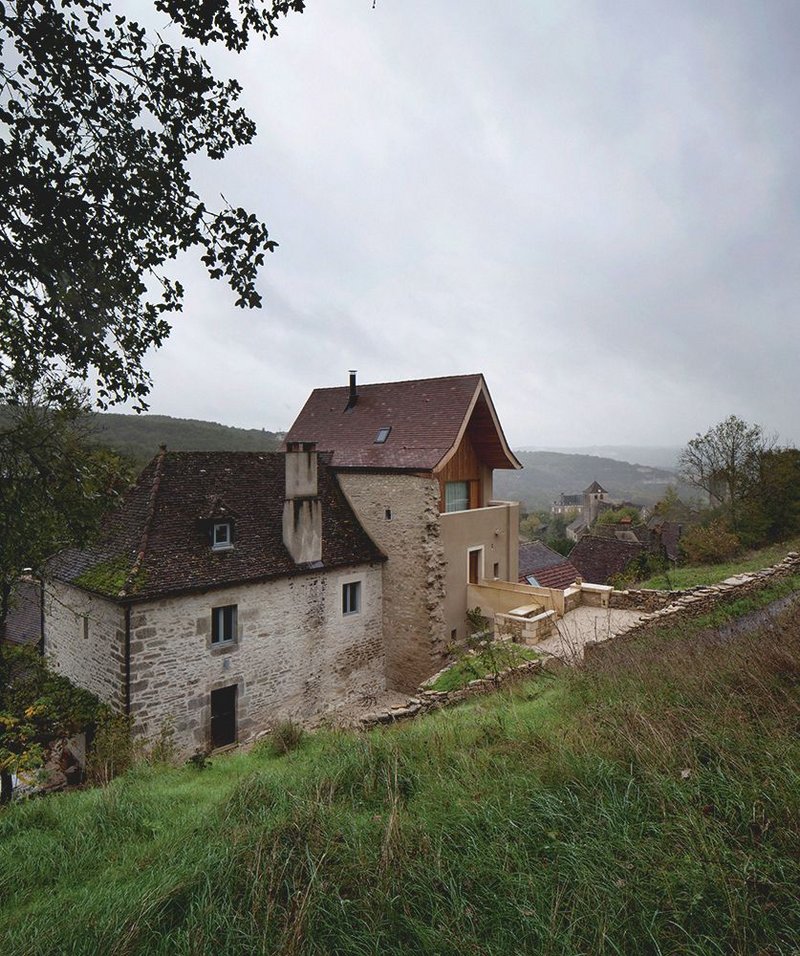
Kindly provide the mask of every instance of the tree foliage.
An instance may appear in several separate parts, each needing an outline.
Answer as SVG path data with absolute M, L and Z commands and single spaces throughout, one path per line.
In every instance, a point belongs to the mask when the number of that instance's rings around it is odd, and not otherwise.
M 168 275 L 167 263 L 184 251 L 198 246 L 210 277 L 227 279 L 241 308 L 260 305 L 255 278 L 267 252 L 275 248 L 265 226 L 249 211 L 226 203 L 211 209 L 194 189 L 188 164 L 196 155 L 218 159 L 254 138 L 255 125 L 238 104 L 241 89 L 236 80 L 217 80 L 196 46 L 219 42 L 233 50 L 243 50 L 252 35 L 275 36 L 279 17 L 304 8 L 303 0 L 155 0 L 155 8 L 172 19 L 172 30 L 153 35 L 102 0 L 4 0 L 0 5 L 0 279 L 0 402 L 39 384 L 50 399 L 61 399 L 75 381 L 94 376 L 100 405 L 134 397 L 143 408 L 150 381 L 141 363 L 148 348 L 160 345 L 170 330 L 165 316 L 180 309 L 184 289 Z M 167 42 L 169 32 L 181 42 Z
M 0 426 L 0 600 L 0 633 L 8 608 L 9 598 L 14 581 L 27 568 L 37 569 L 46 558 L 61 547 L 85 542 L 94 532 L 102 514 L 119 499 L 132 477 L 129 466 L 113 452 L 92 444 L 88 431 L 89 423 L 81 403 L 77 399 L 55 409 L 35 400 L 23 405 L 3 408 Z
M 29 647 L 7 647 L 0 659 L 0 804 L 11 798 L 11 775 L 40 768 L 57 746 L 84 730 L 106 712 L 106 708 L 90 693 L 76 687 L 66 678 L 53 672 L 35 650 Z
M 725 510 L 733 532 L 737 529 L 742 498 L 757 473 L 761 456 L 773 443 L 758 425 L 752 425 L 733 415 L 709 429 L 704 435 L 697 434 L 687 445 L 681 454 L 679 464 L 682 478 L 707 493 L 711 502 L 721 504 Z

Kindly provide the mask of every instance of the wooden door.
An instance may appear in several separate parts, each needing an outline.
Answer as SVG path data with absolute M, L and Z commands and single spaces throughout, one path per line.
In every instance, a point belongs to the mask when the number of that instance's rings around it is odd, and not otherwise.
M 211 740 L 213 748 L 223 747 L 236 742 L 236 699 L 237 685 L 232 685 L 211 692 Z

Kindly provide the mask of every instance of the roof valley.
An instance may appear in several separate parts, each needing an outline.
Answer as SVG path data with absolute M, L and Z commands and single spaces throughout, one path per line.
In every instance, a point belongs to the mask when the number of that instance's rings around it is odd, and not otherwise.
M 153 520 L 155 513 L 159 489 L 163 473 L 164 461 L 166 453 L 166 446 L 162 445 L 156 459 L 153 482 L 150 491 L 147 514 L 146 514 L 139 546 L 134 562 L 122 588 L 119 593 L 120 598 L 127 596 L 135 584 L 142 567 L 146 553 Z

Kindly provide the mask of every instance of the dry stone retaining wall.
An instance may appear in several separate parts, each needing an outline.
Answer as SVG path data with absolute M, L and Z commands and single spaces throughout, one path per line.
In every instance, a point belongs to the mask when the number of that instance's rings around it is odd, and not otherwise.
M 468 683 L 465 687 L 445 692 L 432 690 L 424 685 L 420 687 L 416 695 L 410 698 L 404 704 L 363 715 L 358 719 L 358 726 L 364 729 L 413 717 L 460 703 L 465 700 L 495 691 L 541 670 L 544 666 L 541 659 L 523 662 L 500 672 L 496 678 L 477 679 Z M 448 666 L 428 680 L 426 684 L 432 683 L 452 665 Z
M 612 592 L 610 606 L 645 610 L 644 616 L 629 628 L 615 635 L 613 641 L 633 639 L 654 624 L 669 623 L 678 624 L 707 614 L 718 606 L 760 591 L 777 581 L 800 573 L 800 553 L 792 552 L 784 559 L 775 565 L 758 571 L 739 574 L 713 585 L 698 586 L 684 591 L 664 591 L 630 590 L 622 592 Z M 594 655 L 601 653 L 602 643 L 589 643 L 584 650 L 585 654 Z

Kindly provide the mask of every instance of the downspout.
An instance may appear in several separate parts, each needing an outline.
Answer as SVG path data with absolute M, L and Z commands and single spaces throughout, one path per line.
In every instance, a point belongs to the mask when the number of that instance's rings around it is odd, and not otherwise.
M 124 613 L 125 617 L 124 658 L 124 711 L 126 716 L 130 715 L 131 709 L 131 610 L 130 605 L 126 605 Z
M 45 588 L 44 578 L 42 575 L 39 579 L 40 591 L 40 638 L 38 645 L 41 656 L 44 656 L 45 650 Z

